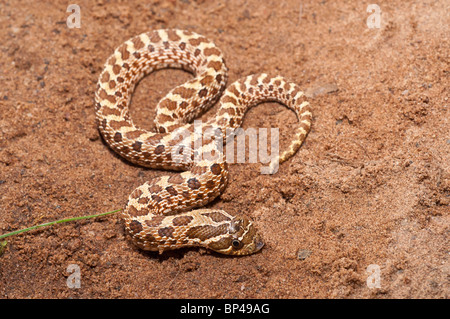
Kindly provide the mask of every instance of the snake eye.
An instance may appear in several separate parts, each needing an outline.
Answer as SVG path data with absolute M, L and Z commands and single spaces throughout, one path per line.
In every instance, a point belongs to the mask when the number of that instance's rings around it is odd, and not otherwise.
M 232 241 L 232 244 L 233 248 L 240 248 L 241 246 L 241 242 L 239 240 L 235 239 Z

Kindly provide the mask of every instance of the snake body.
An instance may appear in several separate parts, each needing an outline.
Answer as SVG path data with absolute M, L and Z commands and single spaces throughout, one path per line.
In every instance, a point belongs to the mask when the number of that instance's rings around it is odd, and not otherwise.
M 299 123 L 292 142 L 288 149 L 280 154 L 277 163 L 285 161 L 298 150 L 310 129 L 312 116 L 309 105 L 299 87 L 279 76 L 271 77 L 265 74 L 250 75 L 234 82 L 225 90 L 227 71 L 221 51 L 209 40 L 197 33 L 180 30 L 155 30 L 137 36 L 120 45 L 107 61 L 98 81 L 95 97 L 95 109 L 99 131 L 108 145 L 122 157 L 133 163 L 147 167 L 159 169 L 181 171 L 172 175 L 155 178 L 138 187 L 131 193 L 122 214 L 126 230 L 135 244 L 141 249 L 160 252 L 183 247 L 202 246 L 224 254 L 243 255 L 253 253 L 261 249 L 264 244 L 252 221 L 243 216 L 234 216 L 222 210 L 201 208 L 221 194 L 226 186 L 228 179 L 228 168 L 220 146 L 233 137 L 232 130 L 240 127 L 246 110 L 262 102 L 276 101 L 285 105 L 296 113 Z M 156 133 L 135 126 L 129 114 L 129 105 L 136 83 L 146 75 L 161 68 L 180 68 L 193 74 L 194 78 L 170 91 L 157 105 L 155 119 Z M 219 109 L 216 116 L 197 127 L 190 122 L 219 100 Z

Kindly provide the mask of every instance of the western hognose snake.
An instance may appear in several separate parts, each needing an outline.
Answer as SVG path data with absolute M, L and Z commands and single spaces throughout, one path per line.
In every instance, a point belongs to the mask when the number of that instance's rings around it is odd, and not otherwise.
M 224 211 L 215 209 L 191 209 L 202 207 L 221 194 L 227 184 L 228 176 L 227 164 L 219 147 L 234 135 L 227 128 L 240 128 L 245 112 L 250 108 L 262 102 L 275 101 L 285 105 L 296 113 L 299 123 L 294 135 L 294 139 L 288 149 L 279 155 L 279 164 L 290 157 L 298 150 L 310 129 L 312 116 L 309 105 L 299 87 L 279 76 L 270 77 L 265 74 L 250 75 L 233 83 L 224 91 L 227 79 L 227 71 L 221 51 L 209 40 L 193 32 L 177 30 L 155 30 L 135 37 L 120 45 L 107 61 L 99 79 L 95 96 L 95 107 L 98 127 L 106 143 L 116 152 L 129 161 L 146 167 L 182 171 L 173 175 L 155 178 L 140 186 L 131 193 L 123 213 L 125 227 L 135 244 L 142 249 L 162 252 L 166 250 L 190 246 L 201 246 L 225 254 L 242 255 L 254 253 L 263 247 L 263 242 L 252 221 L 242 216 L 234 216 Z M 194 74 L 194 78 L 170 91 L 157 105 L 155 123 L 158 132 L 151 132 L 135 126 L 129 114 L 129 107 L 131 96 L 137 82 L 152 71 L 169 67 L 182 69 Z M 201 125 L 201 134 L 195 134 L 194 127 L 190 122 L 212 106 L 219 99 L 219 110 L 216 116 Z M 194 148 L 199 135 L 201 139 L 201 148 Z M 185 136 L 188 131 L 188 143 L 180 143 Z M 213 159 L 205 159 L 201 156 L 208 153 Z

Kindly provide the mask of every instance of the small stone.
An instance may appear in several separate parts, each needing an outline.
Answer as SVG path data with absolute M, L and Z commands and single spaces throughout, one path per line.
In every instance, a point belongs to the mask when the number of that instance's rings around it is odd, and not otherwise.
M 311 98 L 329 93 L 333 93 L 338 91 L 339 89 L 337 85 L 333 83 L 329 83 L 315 87 L 307 89 L 305 92 L 306 97 Z
M 312 251 L 304 249 L 299 249 L 296 254 L 298 259 L 300 260 L 304 260 L 312 254 Z

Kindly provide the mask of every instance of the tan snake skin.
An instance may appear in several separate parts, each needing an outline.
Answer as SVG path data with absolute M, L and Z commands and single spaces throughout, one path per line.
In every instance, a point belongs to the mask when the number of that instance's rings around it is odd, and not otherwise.
M 279 164 L 290 157 L 298 150 L 310 129 L 312 116 L 309 105 L 297 85 L 279 76 L 270 77 L 265 74 L 251 75 L 234 82 L 223 92 L 227 79 L 227 71 L 221 51 L 209 40 L 193 32 L 178 30 L 155 30 L 135 37 L 122 44 L 107 61 L 99 79 L 95 96 L 95 107 L 99 130 L 107 144 L 116 152 L 129 161 L 146 167 L 182 171 L 174 174 L 153 179 L 140 186 L 132 192 L 123 211 L 125 226 L 133 241 L 141 249 L 160 252 L 183 247 L 202 246 L 223 254 L 244 255 L 253 253 L 261 249 L 264 244 L 252 221 L 242 216 L 233 216 L 222 210 L 210 209 L 191 209 L 203 207 L 223 192 L 228 180 L 228 170 L 222 147 L 228 138 L 234 138 L 227 128 L 239 128 L 248 109 L 262 102 L 275 101 L 283 104 L 295 112 L 299 122 L 298 128 L 293 132 L 294 138 L 288 149 L 279 155 Z M 129 114 L 129 107 L 131 96 L 137 82 L 152 71 L 168 67 L 185 69 L 195 75 L 193 79 L 173 89 L 158 103 L 155 121 L 157 132 L 151 132 L 135 126 Z M 195 133 L 195 125 L 189 123 L 220 99 L 217 116 L 200 125 L 200 130 Z M 200 141 L 201 147 L 195 147 Z

